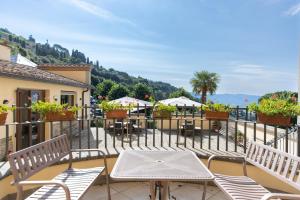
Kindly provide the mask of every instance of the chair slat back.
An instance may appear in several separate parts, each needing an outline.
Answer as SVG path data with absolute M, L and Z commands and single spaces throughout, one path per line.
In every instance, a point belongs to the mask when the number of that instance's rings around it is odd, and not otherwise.
M 16 183 L 20 181 L 26 180 L 28 178 L 38 172 L 50 165 L 58 161 L 70 153 L 70 147 L 67 135 L 62 135 L 55 138 L 38 144 L 16 152 L 9 155 L 8 158 L 14 178 Z
M 246 156 L 246 161 L 265 171 L 271 175 L 274 176 L 288 184 L 297 189 L 300 190 L 300 178 L 299 174 L 300 168 L 300 158 L 296 156 L 280 151 L 269 146 L 264 145 L 253 142 L 250 142 L 249 148 L 247 149 Z

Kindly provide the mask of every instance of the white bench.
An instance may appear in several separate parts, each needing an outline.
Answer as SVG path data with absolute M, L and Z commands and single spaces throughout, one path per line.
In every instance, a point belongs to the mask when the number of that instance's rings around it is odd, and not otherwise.
M 109 178 L 106 158 L 104 153 L 97 149 L 78 149 L 76 150 L 70 149 L 69 141 L 67 135 L 63 135 L 30 147 L 11 154 L 8 157 L 14 179 L 14 183 L 17 189 L 17 200 L 20 200 L 24 198 L 23 191 L 23 186 L 28 185 L 38 185 L 42 186 L 26 199 L 32 200 L 41 199 L 57 199 L 76 200 L 81 198 L 102 172 L 105 172 L 106 176 L 107 192 L 108 199 L 110 200 Z M 97 151 L 104 157 L 104 167 L 98 167 L 86 169 L 76 169 L 72 168 L 72 152 L 82 152 L 84 151 Z M 69 168 L 51 180 L 42 180 L 36 181 L 27 179 L 29 178 L 47 167 L 59 161 L 63 158 L 69 155 Z
M 247 176 L 247 172 L 246 163 L 248 162 L 253 165 L 261 169 L 271 175 L 277 178 L 291 186 L 296 189 L 300 191 L 300 178 L 299 174 L 300 166 L 300 158 L 265 145 L 258 144 L 254 142 L 250 142 L 249 147 L 247 150 L 245 157 L 218 156 L 214 155 L 211 156 L 208 161 L 208 168 L 211 168 L 212 160 L 218 158 L 226 158 L 239 160 L 243 160 L 243 168 L 244 176 L 232 176 L 220 174 L 215 174 L 215 184 L 226 194 L 229 199 L 235 200 L 239 199 L 248 200 L 255 200 L 262 199 L 260 200 L 279 199 L 287 199 L 300 200 L 300 195 L 298 194 L 272 193 L 263 187 Z

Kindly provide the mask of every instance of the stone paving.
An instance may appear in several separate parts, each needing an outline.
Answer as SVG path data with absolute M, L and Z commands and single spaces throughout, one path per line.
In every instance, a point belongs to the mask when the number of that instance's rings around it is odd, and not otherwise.
M 189 149 L 194 151 L 205 156 L 213 154 L 228 154 L 235 155 L 243 153 L 244 149 L 240 146 L 237 146 L 237 150 L 235 153 L 235 146 L 234 142 L 230 139 L 228 139 L 228 151 L 226 151 L 226 137 L 220 134 L 214 133 L 209 134 L 208 132 L 203 132 L 201 137 L 199 132 L 196 132 L 194 137 L 185 137 L 173 131 L 171 132 L 168 130 L 161 131 L 157 129 L 151 129 L 136 131 L 132 134 L 121 133 L 119 134 L 114 134 L 114 132 L 110 132 L 106 131 L 102 128 L 98 128 L 98 132 L 96 128 L 92 128 L 89 132 L 84 130 L 80 135 L 76 136 L 72 136 L 72 148 L 98 148 L 110 154 L 119 153 L 121 150 L 130 148 L 137 149 L 151 149 L 180 150 Z M 201 138 L 202 136 L 202 147 L 201 144 Z M 219 141 L 219 150 L 218 147 L 218 139 Z
M 125 182 L 123 183 L 115 183 L 111 184 L 111 190 L 112 200 L 150 200 L 149 195 L 150 191 L 149 187 L 149 183 L 145 182 Z M 175 182 L 170 184 L 170 189 L 171 199 L 176 200 L 200 200 L 202 196 L 203 186 L 200 184 L 183 183 Z M 106 190 L 105 186 L 96 185 L 89 189 L 87 193 L 83 198 L 83 200 L 106 200 Z M 212 186 L 208 186 L 207 189 L 206 200 L 221 200 L 226 199 L 225 195 L 216 187 Z

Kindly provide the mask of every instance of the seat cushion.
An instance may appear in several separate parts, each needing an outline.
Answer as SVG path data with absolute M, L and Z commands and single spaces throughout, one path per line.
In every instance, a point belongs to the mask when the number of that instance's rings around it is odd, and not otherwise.
M 215 182 L 218 187 L 231 199 L 236 200 L 257 200 L 262 198 L 265 194 L 270 193 L 270 192 L 250 178 L 246 176 L 231 176 L 219 174 L 215 174 Z
M 60 181 L 66 184 L 69 188 L 71 195 L 71 199 L 74 200 L 79 199 L 87 190 L 93 183 L 99 175 L 103 172 L 104 168 L 105 167 L 95 167 L 97 168 L 81 169 L 69 169 L 60 174 L 53 179 L 53 180 L 58 181 Z M 27 199 L 31 200 L 42 199 L 66 199 L 65 193 L 63 189 L 61 187 L 48 185 L 50 186 L 44 186 L 39 189 L 32 194 Z

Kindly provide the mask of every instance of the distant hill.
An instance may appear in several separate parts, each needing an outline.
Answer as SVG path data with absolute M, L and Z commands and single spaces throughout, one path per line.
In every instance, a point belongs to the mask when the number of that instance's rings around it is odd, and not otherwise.
M 127 87 L 131 92 L 134 85 L 138 83 L 144 83 L 148 85 L 154 93 L 156 99 L 159 100 L 163 99 L 168 98 L 169 94 L 177 90 L 177 88 L 168 83 L 158 81 L 154 81 L 139 77 L 130 76 L 125 72 L 118 71 L 111 68 L 107 69 L 100 65 L 98 60 L 94 61 L 90 60 L 88 56 L 76 49 L 73 49 L 71 52 L 66 48 L 58 44 L 49 45 L 48 41 L 44 44 L 36 42 L 32 35 L 29 36 L 28 39 L 22 36 L 19 36 L 11 32 L 5 28 L 0 28 L 0 42 L 4 42 L 8 41 L 8 45 L 12 48 L 12 54 L 16 54 L 19 53 L 23 56 L 38 64 L 46 63 L 61 64 L 76 64 L 83 63 L 92 64 L 94 67 L 92 71 L 92 75 L 91 79 L 94 86 L 101 82 L 105 79 L 110 79 L 114 81 Z
M 260 96 L 244 94 L 213 94 L 215 95 L 210 95 L 209 94 L 208 99 L 216 103 L 220 103 L 227 104 L 234 106 L 246 107 L 249 104 L 255 102 L 257 102 L 260 97 Z M 200 97 L 196 95 L 198 99 Z

